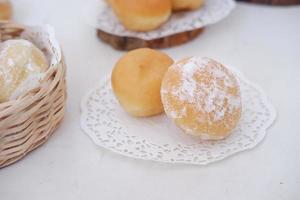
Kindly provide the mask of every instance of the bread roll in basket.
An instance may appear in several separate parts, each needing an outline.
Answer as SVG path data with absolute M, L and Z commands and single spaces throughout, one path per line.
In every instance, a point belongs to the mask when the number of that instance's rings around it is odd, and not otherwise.
M 51 64 L 44 77 L 41 81 L 38 86 L 26 93 L 21 95 L 17 98 L 0 104 L 0 168 L 4 167 L 17 161 L 42 144 L 47 141 L 52 134 L 59 126 L 63 118 L 65 109 L 66 97 L 66 83 L 65 79 L 66 71 L 66 67 L 61 52 L 60 48 L 55 39 L 52 28 L 48 26 L 36 27 L 28 27 L 8 22 L 0 21 L 0 40 L 3 41 L 10 39 L 19 38 L 27 39 L 34 43 L 37 47 L 43 51 Z

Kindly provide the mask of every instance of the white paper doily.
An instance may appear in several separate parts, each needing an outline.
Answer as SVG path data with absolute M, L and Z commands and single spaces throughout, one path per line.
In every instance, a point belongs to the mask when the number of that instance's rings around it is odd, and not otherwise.
M 190 11 L 173 13 L 170 19 L 164 24 L 159 28 L 153 31 L 147 32 L 135 32 L 127 30 L 119 21 L 110 7 L 104 0 L 89 0 L 88 5 L 85 10 L 85 17 L 88 23 L 94 27 L 101 30 L 111 34 L 120 36 L 133 37 L 148 40 L 159 38 L 178 33 L 182 32 L 189 31 L 203 27 L 217 22 L 224 18 L 234 9 L 236 4 L 234 0 L 207 0 L 202 8 L 194 11 Z
M 273 123 L 276 117 L 276 113 L 274 108 L 268 101 L 264 93 L 259 87 L 245 79 L 239 72 L 233 72 L 237 75 L 241 88 L 243 109 L 241 119 L 237 127 L 229 137 L 224 140 L 218 141 L 202 141 L 195 137 L 183 134 L 165 114 L 148 118 L 135 118 L 128 115 L 119 105 L 112 91 L 109 77 L 96 89 L 92 90 L 83 98 L 81 106 L 82 111 L 81 120 L 81 127 L 93 140 L 96 144 L 117 153 L 127 156 L 142 159 L 173 163 L 183 163 L 203 165 L 223 159 L 238 152 L 253 148 L 265 137 L 267 128 Z

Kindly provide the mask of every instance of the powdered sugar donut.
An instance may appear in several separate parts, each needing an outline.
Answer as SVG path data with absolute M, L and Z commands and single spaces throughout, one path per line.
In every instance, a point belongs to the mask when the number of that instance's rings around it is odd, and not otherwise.
M 48 68 L 48 62 L 43 52 L 30 42 L 26 40 L 20 39 L 14 40 L 8 40 L 0 44 L 0 103 L 15 98 L 21 94 L 37 86 L 39 82 L 43 77 L 45 73 L 44 73 Z
M 185 133 L 198 136 L 202 139 L 213 140 L 222 139 L 228 136 L 236 126 L 240 118 L 242 108 L 240 90 L 238 82 L 231 72 L 221 64 L 216 61 L 209 58 L 195 57 L 189 57 L 191 58 L 186 58 L 172 65 L 165 74 L 162 84 L 161 91 L 162 102 L 166 113 Z

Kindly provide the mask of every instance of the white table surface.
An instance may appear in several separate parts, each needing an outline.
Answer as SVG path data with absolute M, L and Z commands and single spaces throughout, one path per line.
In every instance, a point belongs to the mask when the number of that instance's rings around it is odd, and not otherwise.
M 93 144 L 90 138 L 82 132 L 79 125 L 80 113 L 80 101 L 84 94 L 110 72 L 115 62 L 124 52 L 117 51 L 97 39 L 93 28 L 85 24 L 81 13 L 86 1 L 51 0 L 46 1 L 36 0 L 14 0 L 15 20 L 24 23 L 48 23 L 55 26 L 57 37 L 63 48 L 68 68 L 68 99 L 65 120 L 61 127 L 46 144 L 15 164 L 0 170 L 0 200 L 27 199 L 33 200 L 62 199 L 129 199 L 136 200 L 165 199 L 180 200 L 184 199 L 249 200 L 257 199 L 272 200 L 300 200 L 300 131 L 299 127 L 300 115 L 300 6 L 284 8 L 239 4 L 233 13 L 223 21 L 206 29 L 203 35 L 192 42 L 178 47 L 163 50 L 176 59 L 192 55 L 210 56 L 226 64 L 237 68 L 245 73 L 249 79 L 259 84 L 265 91 L 278 112 L 278 117 L 274 125 L 270 128 L 264 141 L 254 149 L 206 166 L 175 165 L 131 159 L 112 153 Z

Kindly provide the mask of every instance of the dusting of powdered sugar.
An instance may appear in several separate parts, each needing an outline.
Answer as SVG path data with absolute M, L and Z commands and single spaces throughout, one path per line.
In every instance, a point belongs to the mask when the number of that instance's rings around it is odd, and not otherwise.
M 172 95 L 177 96 L 180 100 L 185 102 L 192 103 L 194 102 L 194 96 L 197 91 L 198 84 L 194 79 L 194 75 L 196 71 L 203 71 L 208 63 L 209 60 L 204 58 L 200 60 L 195 57 L 191 57 L 189 61 L 190 62 L 185 63 L 184 67 L 184 71 L 180 66 L 175 64 L 173 67 L 175 68 L 178 67 L 181 72 L 182 76 L 182 81 L 183 79 L 180 89 L 178 89 L 174 87 L 171 91 Z M 172 111 L 168 114 L 173 118 L 181 118 L 187 115 L 185 106 L 179 111 Z M 162 93 L 166 93 L 169 91 L 166 91 L 162 90 Z
M 32 73 L 34 74 L 29 74 L 27 78 L 23 81 L 21 83 L 12 94 L 11 93 L 10 100 L 11 100 L 15 99 L 26 92 L 32 90 L 30 89 L 34 89 L 38 84 L 39 86 L 40 81 L 44 78 L 46 74 L 44 73 Z
M 22 39 L 11 39 L 9 40 L 8 40 L 2 43 L 2 47 L 4 50 L 8 49 L 11 45 L 18 44 L 22 44 L 24 46 L 29 47 L 29 48 L 33 46 L 34 45 L 30 42 L 26 40 Z
M 161 89 L 162 97 L 166 112 L 171 118 L 176 119 L 185 117 L 187 115 L 186 106 L 191 104 L 195 106 L 197 112 L 205 114 L 203 115 L 199 115 L 198 122 L 202 122 L 206 121 L 210 124 L 224 119 L 226 113 L 230 114 L 240 107 L 241 103 L 240 94 L 234 95 L 230 94 L 229 90 L 233 88 L 238 88 L 238 84 L 236 80 L 233 76 L 230 71 L 217 62 L 209 58 L 196 57 L 192 57 L 183 62 L 176 63 L 168 69 L 176 71 L 180 76 L 180 80 L 178 84 L 175 84 L 169 88 Z M 180 109 L 176 109 L 168 102 L 168 98 L 164 98 L 164 96 L 169 94 L 179 100 L 184 106 Z M 202 81 L 197 81 L 200 75 Z M 209 112 L 212 116 L 207 115 Z
M 45 72 L 34 72 L 37 67 L 34 61 L 30 57 L 26 60 L 23 59 L 29 56 L 27 50 L 23 49 L 17 54 L 16 53 L 11 55 L 9 53 L 10 49 L 13 45 L 20 44 L 24 46 L 29 48 L 33 48 L 34 46 L 32 43 L 26 40 L 22 39 L 14 40 L 8 40 L 0 44 L 0 74 L 2 82 L 6 87 L 13 87 L 17 84 L 14 76 L 19 76 L 15 74 L 16 72 L 16 64 L 21 60 L 26 62 L 24 66 L 23 66 L 26 71 L 31 72 L 24 80 L 20 82 L 17 86 L 14 92 L 10 95 L 9 100 L 14 99 L 23 93 L 32 89 L 38 85 L 45 75 Z M 22 71 L 18 72 L 18 74 L 21 75 Z
M 197 70 L 202 71 L 203 71 L 208 62 L 206 59 L 198 60 L 193 57 L 190 60 L 190 62 L 187 62 L 181 70 L 182 72 L 182 80 L 181 90 L 175 90 L 175 89 L 171 92 L 173 93 L 179 97 L 182 100 L 189 101 L 187 102 L 191 103 L 193 102 L 194 94 L 196 93 L 197 87 L 197 83 L 194 79 L 194 75 Z M 179 93 L 177 92 L 185 94 L 183 95 L 177 94 Z

